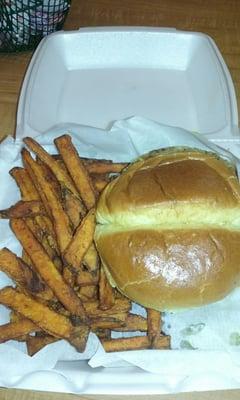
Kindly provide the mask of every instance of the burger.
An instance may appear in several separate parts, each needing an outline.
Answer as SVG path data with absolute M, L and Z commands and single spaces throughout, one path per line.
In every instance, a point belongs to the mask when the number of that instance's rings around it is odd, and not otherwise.
M 240 278 L 240 186 L 234 166 L 214 153 L 192 149 L 168 148 L 163 150 L 155 151 L 143 156 L 128 166 L 123 173 L 107 186 L 100 197 L 97 209 L 97 226 L 95 236 L 96 245 L 110 283 L 131 300 L 149 308 L 161 311 L 181 309 L 200 306 L 220 300 L 238 286 Z

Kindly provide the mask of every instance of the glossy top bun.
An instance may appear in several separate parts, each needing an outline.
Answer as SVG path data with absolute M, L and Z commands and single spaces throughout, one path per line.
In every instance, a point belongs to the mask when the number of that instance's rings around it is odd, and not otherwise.
M 148 154 L 132 164 L 116 179 L 109 184 L 101 195 L 97 210 L 97 226 L 95 238 L 96 244 L 111 284 L 116 287 L 132 300 L 148 307 L 160 310 L 170 310 L 203 305 L 223 298 L 239 283 L 240 265 L 240 187 L 234 167 L 212 153 L 192 149 L 170 148 Z

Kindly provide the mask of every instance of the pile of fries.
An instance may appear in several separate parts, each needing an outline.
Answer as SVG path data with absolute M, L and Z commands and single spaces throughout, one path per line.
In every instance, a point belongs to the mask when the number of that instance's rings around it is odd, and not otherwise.
M 80 352 L 84 351 L 90 330 L 97 335 L 106 351 L 117 351 L 152 348 L 157 349 L 169 348 L 170 338 L 161 333 L 161 316 L 159 312 L 147 308 L 147 318 L 131 313 L 131 301 L 109 285 L 94 244 L 95 218 L 95 209 L 99 194 L 111 179 L 113 179 L 127 165 L 110 161 L 80 158 L 68 134 L 54 140 L 58 153 L 50 156 L 33 138 L 25 138 L 24 142 L 27 147 L 22 150 L 23 167 L 15 167 L 10 172 L 21 192 L 21 200 L 10 208 L 0 211 L 0 218 L 9 218 L 12 231 L 23 247 L 22 257 L 17 256 L 7 248 L 0 249 L 0 270 L 7 274 L 15 283 L 16 287 L 6 287 L 0 290 L 0 303 L 11 309 L 10 322 L 0 327 L 0 343 L 12 339 L 26 342 L 29 355 L 33 355 L 46 345 L 64 338 Z M 112 339 L 112 331 L 123 332 L 142 331 L 144 335 Z M 29 150 L 37 156 L 33 158 Z

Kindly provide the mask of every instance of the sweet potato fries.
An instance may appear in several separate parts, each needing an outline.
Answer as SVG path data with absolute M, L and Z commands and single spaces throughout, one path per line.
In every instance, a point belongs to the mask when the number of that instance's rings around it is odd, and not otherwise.
M 15 167 L 9 172 L 20 189 L 21 200 L 7 209 L 0 211 L 0 218 L 9 219 L 11 228 L 22 247 L 22 257 L 19 257 L 6 248 L 0 249 L 0 269 L 13 280 L 15 287 L 6 287 L 0 290 L 0 303 L 11 309 L 10 321 L 0 327 L 0 343 L 12 339 L 26 341 L 29 355 L 33 355 L 46 345 L 61 339 L 67 340 L 80 352 L 84 351 L 90 330 L 97 335 L 106 351 L 119 351 L 152 348 L 160 349 L 169 348 L 170 338 L 161 332 L 161 314 L 153 310 L 146 310 L 147 318 L 131 313 L 132 303 L 114 288 L 109 283 L 94 244 L 95 211 L 99 194 L 112 178 L 119 174 L 126 165 L 122 163 L 114 163 L 108 160 L 89 159 L 80 157 L 69 135 L 63 135 L 54 141 L 59 154 L 51 155 L 32 138 L 24 138 L 27 147 L 22 150 L 23 167 Z M 135 336 L 115 339 L 110 335 L 112 331 L 121 332 L 138 332 Z M 31 157 L 30 151 L 35 154 L 36 158 Z

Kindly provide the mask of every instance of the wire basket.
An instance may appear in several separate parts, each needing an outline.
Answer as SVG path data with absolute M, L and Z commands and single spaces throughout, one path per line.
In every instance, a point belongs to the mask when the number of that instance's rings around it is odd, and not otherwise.
M 72 0 L 0 0 L 0 52 L 10 52 L 34 49 L 43 37 L 53 32 L 62 28 Z

